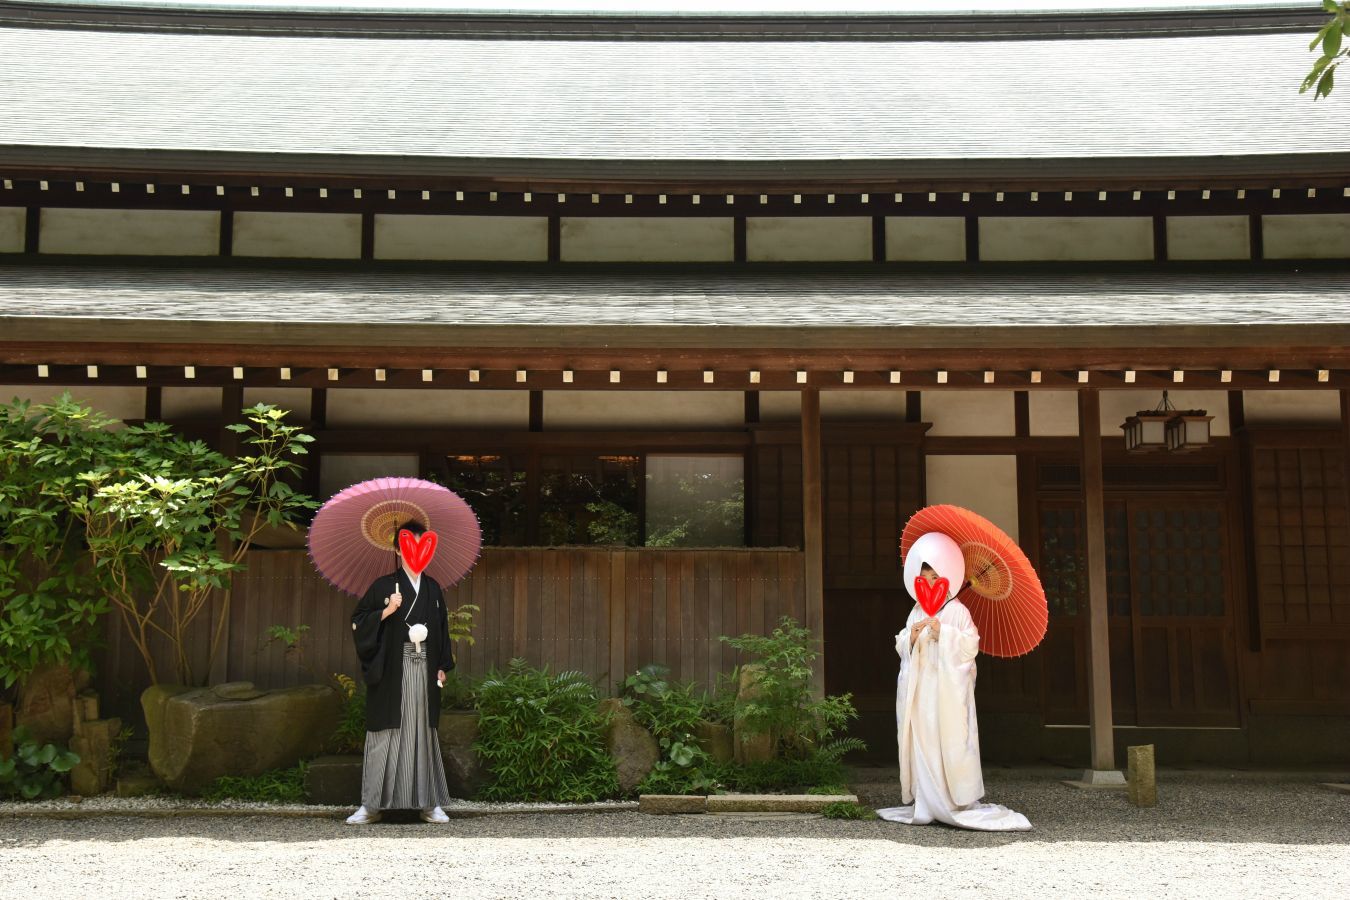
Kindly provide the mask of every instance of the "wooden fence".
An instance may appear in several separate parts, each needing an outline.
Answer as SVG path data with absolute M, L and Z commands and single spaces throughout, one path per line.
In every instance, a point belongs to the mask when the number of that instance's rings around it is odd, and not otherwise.
M 674 550 L 557 548 L 487 548 L 470 576 L 446 594 L 450 608 L 469 602 L 481 607 L 474 624 L 475 645 L 459 644 L 456 653 L 460 671 L 478 675 L 517 656 L 552 670 L 579 669 L 610 690 L 630 672 L 652 661 L 670 666 L 675 677 L 711 687 L 718 673 L 733 667 L 740 658 L 718 636 L 768 632 L 782 615 L 806 619 L 802 552 L 783 549 Z M 233 582 L 226 649 L 212 681 L 251 681 L 261 687 L 282 687 L 342 673 L 360 675 L 351 640 L 350 615 L 356 601 L 333 590 L 316 574 L 304 551 L 251 551 L 247 568 Z M 98 681 L 110 708 L 131 716 L 147 679 L 144 664 L 124 636 L 116 615 L 109 616 Z M 300 654 L 287 654 L 279 642 L 267 643 L 266 631 L 271 625 L 306 626 Z M 204 640 L 193 645 L 205 652 Z

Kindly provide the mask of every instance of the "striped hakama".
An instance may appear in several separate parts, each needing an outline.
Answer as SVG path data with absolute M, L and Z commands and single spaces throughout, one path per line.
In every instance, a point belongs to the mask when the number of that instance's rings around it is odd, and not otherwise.
M 413 643 L 404 643 L 400 727 L 367 733 L 362 776 L 361 802 L 368 810 L 409 809 L 425 810 L 448 804 L 450 799 L 437 737 L 433 724 L 428 722 L 427 686 L 427 663 L 425 651 L 416 654 Z

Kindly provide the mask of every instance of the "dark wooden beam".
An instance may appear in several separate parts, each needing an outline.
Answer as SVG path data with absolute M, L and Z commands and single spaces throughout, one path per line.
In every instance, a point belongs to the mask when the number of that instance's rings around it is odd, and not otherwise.
M 886 262 L 886 220 L 884 216 L 874 215 L 871 220 L 871 231 L 872 261 L 877 262 Z
M 733 220 L 733 261 L 737 263 L 747 263 L 747 222 L 745 216 L 735 216 Z
M 818 696 L 823 694 L 825 682 L 824 595 L 823 499 L 820 403 L 819 390 L 808 388 L 801 391 L 802 486 L 805 613 L 805 626 L 819 643 L 820 654 L 813 665 L 813 687 Z
M 162 407 L 162 387 L 152 385 L 145 388 L 145 420 L 150 421 L 162 421 L 163 416 Z
M 1085 548 L 1085 559 L 1088 577 L 1087 654 L 1091 771 L 1108 772 L 1115 769 L 1111 691 L 1110 650 L 1108 619 L 1104 487 L 1099 392 L 1094 389 L 1079 390 L 1078 396 Z
M 1016 390 L 1014 394 L 1014 433 L 1019 438 L 1030 438 L 1029 412 L 1029 392 L 1025 390 Z
M 40 252 L 41 212 L 41 206 L 28 206 L 25 211 L 24 254 L 36 254 Z
M 529 395 L 528 428 L 530 432 L 542 432 L 544 428 L 544 393 L 540 390 L 530 390 Z
M 967 262 L 978 262 L 980 258 L 980 233 L 978 216 L 966 215 L 964 223 L 965 258 Z

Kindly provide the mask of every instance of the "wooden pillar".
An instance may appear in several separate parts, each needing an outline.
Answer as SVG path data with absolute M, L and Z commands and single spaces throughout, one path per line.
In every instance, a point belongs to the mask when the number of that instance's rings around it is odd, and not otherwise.
M 222 635 L 208 673 L 208 684 L 219 684 L 229 680 L 228 664 L 230 635 L 230 598 L 228 590 L 215 590 L 209 603 L 210 615 L 204 619 L 209 623 L 213 623 L 222 615 L 225 619 Z M 219 443 L 221 452 L 229 456 L 236 456 L 241 452 L 242 442 L 238 434 L 227 429 L 228 425 L 238 423 L 242 420 L 243 398 L 243 386 L 231 385 L 222 388 L 222 401 L 219 425 Z M 228 556 L 232 550 L 232 542 L 223 532 L 217 534 L 217 548 L 222 555 Z M 212 635 L 210 628 L 204 638 L 209 649 Z
M 823 589 L 823 509 L 820 398 L 818 389 L 808 388 L 801 391 L 801 399 L 804 583 L 806 618 L 804 625 L 819 642 L 821 653 L 814 664 L 813 679 L 816 694 L 824 695 L 824 612 Z
M 1085 559 L 1088 575 L 1087 644 L 1087 671 L 1089 683 L 1090 768 L 1085 780 L 1094 783 L 1106 783 L 1093 773 L 1115 772 L 1111 698 L 1105 533 L 1104 487 L 1099 392 L 1095 389 L 1081 389 L 1079 393 L 1079 429 L 1081 449 L 1081 479 L 1084 519 Z

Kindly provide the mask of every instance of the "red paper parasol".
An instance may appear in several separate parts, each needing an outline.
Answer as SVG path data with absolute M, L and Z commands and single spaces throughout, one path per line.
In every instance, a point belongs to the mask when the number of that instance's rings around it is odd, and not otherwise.
M 1036 647 L 1045 635 L 1048 619 L 1048 606 L 1041 582 L 1023 551 L 1007 534 L 983 517 L 967 509 L 949 505 L 937 505 L 924 508 L 913 515 L 904 528 L 900 546 L 902 559 L 906 558 L 910 548 L 921 535 L 932 532 L 942 533 L 952 538 L 960 548 L 965 561 L 967 585 L 956 595 L 968 608 L 980 634 L 980 650 L 992 656 L 1013 657 L 1024 655 Z
M 445 487 L 423 480 L 404 477 L 382 477 L 358 483 L 336 494 L 321 507 L 308 531 L 309 554 L 320 574 L 341 591 L 360 598 L 376 578 L 395 571 L 394 543 L 396 528 L 413 519 L 438 535 L 437 551 L 426 570 L 443 588 L 453 586 L 475 565 L 481 546 L 481 530 L 476 516 L 465 501 Z

